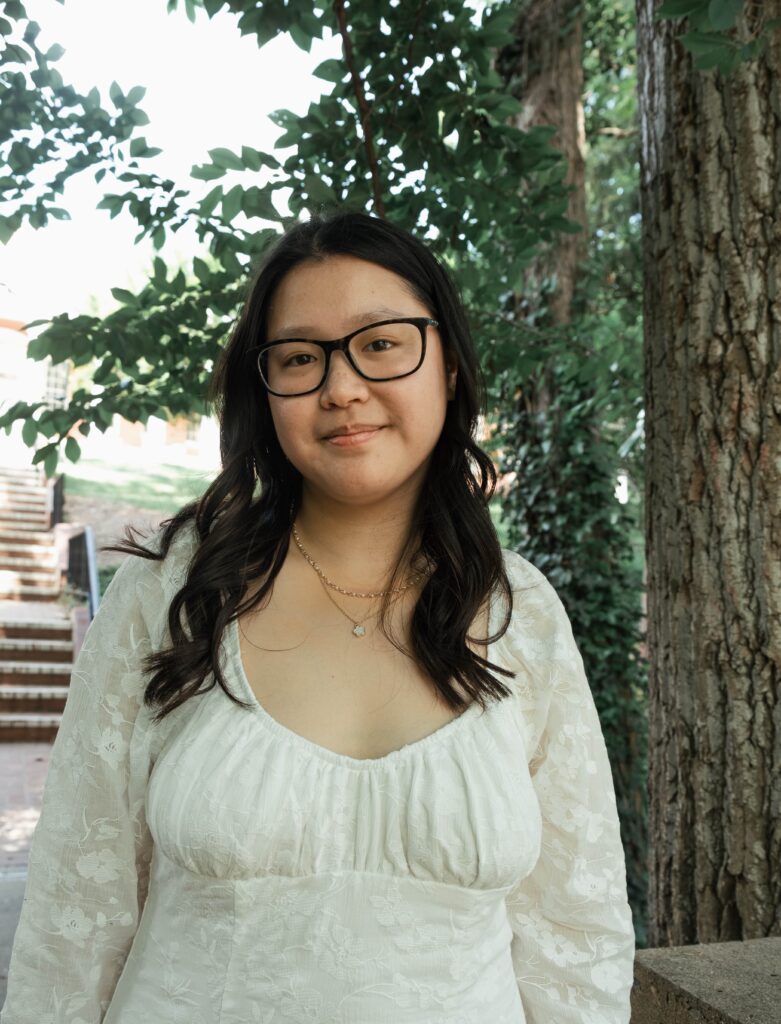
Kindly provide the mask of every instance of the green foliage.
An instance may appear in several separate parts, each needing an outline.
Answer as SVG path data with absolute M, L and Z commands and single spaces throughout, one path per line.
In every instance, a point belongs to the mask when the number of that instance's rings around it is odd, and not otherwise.
M 349 36 L 352 67 L 346 57 L 320 66 L 325 94 L 301 117 L 283 109 L 276 112 L 278 158 L 244 145 L 240 154 L 219 146 L 191 171 L 193 180 L 213 183 L 202 197 L 142 169 L 138 162 L 155 152 L 143 137 L 127 139 L 127 161 L 118 177 L 127 191 L 106 194 L 98 205 L 113 217 L 126 208 L 140 226 L 136 242 L 148 236 L 159 251 L 169 233 L 193 222 L 215 269 L 198 256 L 192 274 L 167 281 L 159 266 L 139 296 L 114 288 L 120 309 L 106 318 L 55 316 L 29 347 L 33 358 L 71 359 L 77 367 L 97 360 L 97 394 L 77 393 L 45 449 L 46 466 L 53 469 L 69 429 L 82 420 L 104 430 L 115 412 L 134 420 L 183 411 L 204 394 L 212 362 L 244 295 L 243 280 L 276 234 L 294 218 L 340 206 L 380 210 L 395 221 L 424 235 L 459 276 L 490 381 L 520 359 L 533 364 L 532 337 L 503 311 L 515 282 L 540 241 L 579 227 L 566 219 L 565 167 L 546 127 L 523 132 L 506 122 L 519 103 L 507 96 L 490 60 L 491 46 L 507 36 L 514 9 L 509 0 L 497 0 L 478 18 L 458 0 L 430 0 L 426 5 L 385 5 L 366 1 L 350 7 Z M 199 3 L 210 17 L 228 7 L 243 34 L 255 34 L 259 45 L 295 25 L 297 44 L 340 29 L 337 5 L 318 3 L 302 14 L 298 5 L 269 0 L 259 7 L 249 2 Z M 0 429 L 18 418 L 37 417 L 42 433 L 55 427 L 51 410 L 20 402 L 0 416 Z M 144 93 L 137 87 L 124 94 L 116 83 L 109 92 L 112 103 L 128 112 Z M 113 127 L 94 90 L 83 101 L 109 132 Z M 285 212 L 279 194 L 291 192 Z M 21 5 L 12 12 L 22 21 Z
M 731 74 L 741 63 L 755 59 L 761 55 L 767 47 L 771 33 L 781 26 L 781 18 L 769 19 L 762 5 L 757 5 L 760 16 L 760 26 L 754 37 L 747 39 L 737 38 L 737 25 L 746 5 L 746 0 L 666 0 L 654 14 L 654 20 L 675 20 L 687 17 L 689 30 L 678 38 L 684 48 L 694 55 L 694 68 L 705 71 L 716 69 L 725 75 Z
M 137 106 L 145 91 L 137 86 L 125 95 L 116 81 L 110 87 L 110 97 L 115 113 L 102 108 L 97 88 L 84 95 L 65 83 L 54 65 L 63 55 L 63 47 L 54 44 L 45 54 L 35 43 L 41 26 L 28 19 L 22 2 L 7 0 L 0 5 L 0 165 L 3 169 L 0 179 L 0 202 L 7 211 L 0 215 L 0 243 L 5 244 L 25 221 L 35 228 L 45 227 L 50 218 L 70 219 L 69 213 L 55 204 L 70 176 L 89 169 L 95 170 L 97 181 L 108 170 L 126 163 L 130 170 L 138 170 L 137 158 L 148 158 L 160 151 L 146 147 L 145 140 L 133 137 L 138 127 L 148 123 L 147 115 Z

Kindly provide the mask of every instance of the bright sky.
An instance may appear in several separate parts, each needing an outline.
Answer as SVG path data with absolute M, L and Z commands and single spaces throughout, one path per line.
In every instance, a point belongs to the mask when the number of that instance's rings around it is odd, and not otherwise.
M 208 162 L 208 150 L 220 146 L 240 151 L 242 144 L 269 151 L 281 131 L 266 118 L 269 112 L 282 107 L 303 113 L 328 85 L 310 75 L 320 61 L 341 54 L 338 38 L 316 42 L 308 54 L 284 36 L 259 49 L 254 37 L 240 35 L 234 15 L 222 11 L 212 21 L 199 8 L 195 25 L 188 20 L 182 8 L 168 15 L 165 0 L 68 0 L 62 5 L 52 0 L 25 0 L 27 14 L 42 27 L 36 44 L 44 51 L 57 42 L 66 49 L 56 66 L 67 83 L 84 93 L 97 86 L 104 108 L 112 110 L 107 91 L 115 79 L 126 95 L 135 84 L 148 88 L 140 104 L 151 120 L 140 131 L 150 146 L 163 149 L 161 155 L 141 162 L 144 169 L 172 178 L 178 187 L 187 188 L 192 164 Z M 70 211 L 71 221 L 50 220 L 44 229 L 21 228 L 0 251 L 0 317 L 29 321 L 62 313 L 109 313 L 117 304 L 110 292 L 111 287 L 142 288 L 155 253 L 149 238 L 133 245 L 140 228 L 126 212 L 114 218 L 95 206 L 106 192 L 124 193 L 129 186 L 107 174 L 98 184 L 89 170 L 72 177 L 55 204 Z M 186 228 L 169 238 L 160 255 L 172 264 L 203 251 L 194 231 Z M 209 192 L 216 182 L 193 182 L 195 199 Z

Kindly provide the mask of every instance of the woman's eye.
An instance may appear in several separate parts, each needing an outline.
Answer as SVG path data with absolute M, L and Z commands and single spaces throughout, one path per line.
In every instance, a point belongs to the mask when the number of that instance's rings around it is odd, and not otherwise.
M 292 356 L 285 360 L 284 366 L 292 366 L 307 365 L 304 363 L 299 363 L 295 360 L 305 360 L 315 358 L 310 355 L 305 353 Z
M 389 339 L 378 338 L 380 339 L 374 339 L 367 344 L 366 348 L 369 349 L 373 345 L 382 345 L 392 347 L 394 343 Z M 381 348 L 374 351 L 387 351 L 387 348 Z

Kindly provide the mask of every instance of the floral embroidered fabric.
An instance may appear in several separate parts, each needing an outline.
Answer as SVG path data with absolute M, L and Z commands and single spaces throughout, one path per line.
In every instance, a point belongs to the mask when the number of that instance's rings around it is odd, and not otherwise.
M 33 839 L 23 907 L 13 946 L 2 1024 L 493 1024 L 629 1024 L 635 942 L 611 771 L 596 710 L 564 606 L 543 573 L 515 552 L 503 552 L 516 603 L 509 631 L 489 649 L 489 658 L 517 672 L 511 697 L 481 710 L 478 704 L 430 735 L 378 759 L 355 759 L 321 747 L 279 724 L 256 701 L 241 664 L 235 619 L 224 634 L 220 655 L 230 689 L 253 709 L 239 708 L 217 686 L 188 700 L 156 726 L 143 702 L 142 656 L 165 642 L 167 604 L 184 579 L 195 532 L 180 533 L 164 563 L 127 557 L 106 591 L 74 666 L 65 712 L 52 752 L 41 813 Z M 503 620 L 497 600 L 491 606 L 491 630 Z

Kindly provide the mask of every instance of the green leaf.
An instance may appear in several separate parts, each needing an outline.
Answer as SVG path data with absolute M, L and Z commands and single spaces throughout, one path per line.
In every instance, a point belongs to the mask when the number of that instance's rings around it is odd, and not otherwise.
M 715 67 L 725 75 L 729 75 L 740 62 L 740 54 L 737 52 L 732 52 L 724 50 L 714 50 L 709 53 L 702 54 L 694 59 L 694 65 L 695 69 L 700 70 L 709 70 Z
M 223 199 L 222 204 L 222 213 L 225 220 L 230 224 L 235 218 L 241 210 L 244 189 L 241 185 L 237 185 L 230 189 Z
M 217 185 L 199 202 L 197 209 L 201 217 L 206 217 L 211 214 L 222 197 L 223 193 L 223 185 Z
M 710 0 L 708 8 L 709 19 L 713 29 L 719 31 L 729 30 L 734 27 L 739 16 L 744 6 L 744 0 Z
M 243 273 L 244 269 L 234 252 L 225 247 L 219 258 L 222 265 L 225 270 L 232 275 L 238 276 Z
M 224 177 L 225 173 L 225 169 L 212 164 L 213 165 L 194 165 L 191 169 L 190 173 L 191 177 L 200 180 L 213 180 L 217 178 Z
M 715 51 L 728 52 L 734 50 L 734 46 L 728 38 L 717 33 L 689 32 L 679 36 L 680 44 L 688 51 L 694 54 L 710 54 Z
M 47 444 L 35 452 L 31 461 L 33 465 L 38 464 L 43 461 L 53 445 Z
M 75 438 L 71 436 L 69 436 L 66 441 L 65 446 L 65 454 L 68 459 L 73 462 L 77 462 L 81 454 L 81 450 L 80 446 Z
M 332 204 L 337 201 L 336 196 L 332 188 L 316 175 L 305 175 L 304 186 L 311 202 L 315 204 Z
M 340 59 L 327 59 L 318 65 L 312 73 L 314 76 L 326 81 L 336 84 L 340 83 L 347 73 L 347 69 Z
M 158 256 L 153 257 L 153 280 L 158 287 L 163 287 L 167 282 L 167 269 L 164 260 Z
M 110 98 L 114 105 L 118 107 L 122 106 L 123 96 L 122 90 L 116 81 L 112 81 L 109 91 Z
M 45 59 L 49 62 L 53 62 L 59 60 L 64 55 L 65 51 L 64 47 L 59 44 L 55 44 L 45 53 Z
M 39 432 L 37 422 L 31 418 L 25 420 L 22 429 L 22 438 L 24 442 L 28 447 L 32 447 L 35 443 Z
M 208 264 L 202 259 L 197 256 L 193 258 L 193 269 L 196 276 L 201 283 L 207 283 L 211 277 L 211 270 Z
M 8 43 L 3 53 L 3 64 L 14 62 L 24 64 L 30 60 L 30 55 L 27 50 L 16 44 Z
M 292 39 L 298 47 L 308 53 L 311 49 L 312 41 L 312 37 L 304 28 L 294 21 L 288 27 L 288 31 Z
M 112 288 L 111 293 L 113 297 L 124 305 L 137 305 L 137 297 L 131 292 L 122 288 Z
M 701 10 L 705 10 L 708 6 L 709 0 L 667 0 L 654 14 L 654 20 L 684 17 Z
M 127 104 L 130 106 L 136 106 L 146 94 L 147 88 L 139 85 L 132 87 L 126 98 Z
M 259 171 L 262 165 L 261 158 L 261 154 L 253 148 L 248 146 L 242 146 L 241 155 L 241 159 L 244 167 L 255 171 Z
M 245 166 L 244 161 L 227 148 L 216 148 L 208 151 L 213 163 L 219 167 L 227 169 L 244 170 Z
M 242 202 L 243 211 L 249 217 L 257 217 L 275 222 L 279 220 L 279 215 L 273 203 L 271 190 L 267 188 L 263 189 L 255 187 L 250 187 L 244 191 Z
M 59 457 L 58 449 L 55 446 L 44 458 L 44 467 L 46 475 L 49 479 L 55 475 Z

